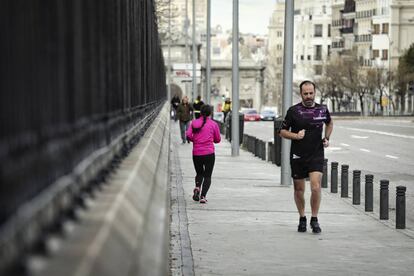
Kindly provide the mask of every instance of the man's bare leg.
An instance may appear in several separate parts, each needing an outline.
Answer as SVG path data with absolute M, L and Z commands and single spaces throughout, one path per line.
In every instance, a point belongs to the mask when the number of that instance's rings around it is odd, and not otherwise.
M 295 179 L 293 180 L 294 184 L 294 197 L 295 201 L 300 217 L 304 217 L 305 215 L 305 200 L 304 196 L 305 190 L 305 179 Z
M 321 184 L 322 174 L 323 173 L 315 171 L 317 172 L 310 172 L 309 175 L 311 186 L 311 203 L 312 217 L 317 217 L 318 215 L 319 210 L 321 201 Z

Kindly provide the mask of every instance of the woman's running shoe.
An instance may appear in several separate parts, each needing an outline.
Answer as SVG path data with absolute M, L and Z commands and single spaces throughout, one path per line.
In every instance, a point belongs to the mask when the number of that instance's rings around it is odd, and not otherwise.
M 195 189 L 194 187 L 193 193 L 193 197 L 192 197 L 194 201 L 199 201 L 200 197 L 199 199 L 200 195 L 200 188 L 196 187 Z
M 206 197 L 202 196 L 200 200 L 200 203 L 203 204 L 207 203 L 207 201 Z

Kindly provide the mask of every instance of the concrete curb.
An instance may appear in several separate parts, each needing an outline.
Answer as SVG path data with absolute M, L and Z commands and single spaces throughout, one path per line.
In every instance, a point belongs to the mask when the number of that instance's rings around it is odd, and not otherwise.
M 32 272 L 36 275 L 166 275 L 168 271 L 169 226 L 168 163 L 170 138 L 169 133 L 169 105 L 165 104 L 161 112 L 143 136 L 139 143 L 121 163 L 119 167 L 109 178 L 95 198 L 89 200 L 89 209 L 81 215 L 80 222 L 62 244 L 62 250 L 58 251 L 52 259 L 46 260 L 40 269 Z

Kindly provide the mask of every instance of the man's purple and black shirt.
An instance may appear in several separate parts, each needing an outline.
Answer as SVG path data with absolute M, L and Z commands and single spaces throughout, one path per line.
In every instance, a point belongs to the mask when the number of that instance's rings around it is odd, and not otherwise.
M 305 107 L 301 102 L 289 108 L 282 124 L 281 129 L 289 130 L 292 132 L 296 133 L 305 128 L 305 135 L 303 139 L 299 140 L 292 140 L 290 156 L 290 159 L 298 159 L 302 161 L 311 160 L 323 160 L 324 156 L 324 149 L 322 139 L 323 123 L 328 124 L 331 120 L 330 114 L 326 106 L 315 103 L 314 107 Z

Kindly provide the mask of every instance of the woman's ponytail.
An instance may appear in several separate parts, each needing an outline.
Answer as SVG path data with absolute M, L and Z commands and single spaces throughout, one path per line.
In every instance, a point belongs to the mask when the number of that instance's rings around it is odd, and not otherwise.
M 201 115 L 203 118 L 203 122 L 201 126 L 202 127 L 196 128 L 193 125 L 192 127 L 193 133 L 197 133 L 200 132 L 200 131 L 206 123 L 207 119 L 207 117 L 211 115 L 211 107 L 208 105 L 206 104 L 202 106 L 200 111 Z

